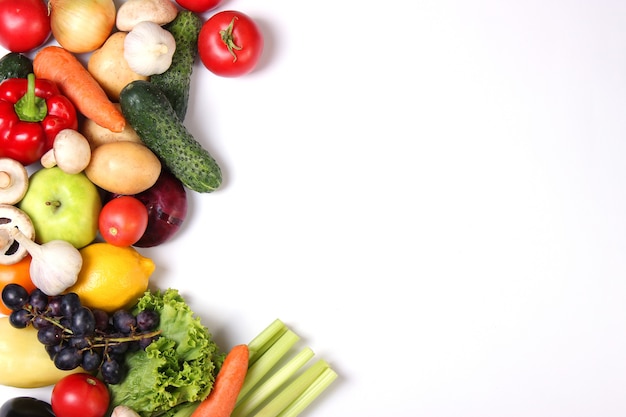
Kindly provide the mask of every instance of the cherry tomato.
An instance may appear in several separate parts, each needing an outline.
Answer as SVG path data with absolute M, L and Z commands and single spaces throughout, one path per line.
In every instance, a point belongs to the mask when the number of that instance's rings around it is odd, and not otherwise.
M 228 10 L 216 13 L 203 24 L 198 37 L 198 52 L 203 65 L 216 75 L 228 77 L 235 77 L 247 74 L 255 68 L 261 56 L 264 44 L 264 38 L 256 22 L 242 12 Z
M 57 382 L 52 390 L 51 399 L 51 405 L 53 411 L 57 417 L 103 417 L 106 413 L 109 407 L 110 399 L 108 388 L 101 380 L 87 373 L 75 373 L 64 377 Z
M 108 201 L 103 207 L 99 215 L 99 229 L 100 233 L 106 242 L 118 246 L 130 246 L 137 242 L 142 236 L 146 230 L 148 222 L 148 211 L 145 205 L 138 199 L 132 196 L 127 195 L 123 195 Z
M 11 265 L 0 265 L 0 291 L 7 285 L 11 283 L 15 283 L 24 287 L 29 293 L 36 288 L 31 279 L 30 274 L 31 255 L 28 255 L 20 261 Z M 11 314 L 11 310 L 5 306 L 1 301 L 0 304 L 0 313 L 7 315 Z
M 221 0 L 176 0 L 176 3 L 183 8 L 197 13 L 202 13 L 215 8 L 223 1 Z
M 28 52 L 43 44 L 49 37 L 51 32 L 50 19 L 48 13 L 47 2 L 40 0 L 0 0 L 0 45 L 6 49 L 13 52 Z

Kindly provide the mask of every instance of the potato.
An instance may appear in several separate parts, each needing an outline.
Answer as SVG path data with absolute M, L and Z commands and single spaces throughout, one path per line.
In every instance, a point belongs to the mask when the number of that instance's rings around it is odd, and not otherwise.
M 62 378 L 72 373 L 84 372 L 81 367 L 71 371 L 64 371 L 57 369 L 42 345 L 37 338 L 37 330 L 30 326 L 23 329 L 17 329 L 10 324 L 8 317 L 0 317 L 0 385 L 22 388 L 39 388 L 55 384 Z
M 124 57 L 124 42 L 127 32 L 114 32 L 100 48 L 93 52 L 88 61 L 87 66 L 88 71 L 100 84 L 112 101 L 118 102 L 120 91 L 130 82 L 138 79 L 147 80 L 150 78 L 138 74 L 131 70 Z
M 131 31 L 137 23 L 144 21 L 148 21 L 156 23 L 161 26 L 171 22 L 175 19 L 178 13 L 178 9 L 175 2 L 171 0 L 127 0 L 118 9 L 116 17 L 116 26 L 119 31 Z
M 92 182 L 104 190 L 114 193 L 130 195 L 136 194 L 146 190 L 156 183 L 161 171 L 161 163 L 157 156 L 146 146 L 139 143 L 127 141 L 104 143 L 93 150 L 90 162 L 84 172 Z
M 90 144 L 92 150 L 105 143 L 120 141 L 129 141 L 143 144 L 141 139 L 132 127 L 127 123 L 121 132 L 114 132 L 99 125 L 91 119 L 85 118 L 83 121 L 79 130 L 86 138 Z M 117 108 L 120 109 L 119 103 L 114 103 Z

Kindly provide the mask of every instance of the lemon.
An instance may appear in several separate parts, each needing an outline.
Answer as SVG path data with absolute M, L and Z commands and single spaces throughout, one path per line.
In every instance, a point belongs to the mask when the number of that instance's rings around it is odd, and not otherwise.
M 155 265 L 152 259 L 144 256 L 131 246 L 125 247 L 116 246 L 105 242 L 97 242 L 88 245 L 80 250 L 83 260 L 83 264 L 76 283 L 65 291 L 78 293 L 82 304 L 93 309 L 101 309 L 110 313 L 120 309 L 126 309 L 132 307 L 148 288 L 149 279 L 155 269 Z

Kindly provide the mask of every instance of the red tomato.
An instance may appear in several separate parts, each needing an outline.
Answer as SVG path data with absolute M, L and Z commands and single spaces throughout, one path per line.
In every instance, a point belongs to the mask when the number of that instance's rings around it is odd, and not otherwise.
M 237 11 L 222 11 L 211 16 L 202 26 L 198 39 L 198 52 L 203 65 L 216 75 L 228 77 L 237 77 L 248 73 L 255 68 L 261 56 L 264 44 L 264 38 L 257 24 L 249 16 Z
M 51 403 L 52 409 L 56 417 L 103 417 L 109 408 L 110 396 L 107 386 L 102 381 L 91 375 L 86 373 L 75 373 L 64 377 L 57 382 L 52 390 L 51 399 Z
M 35 289 L 36 287 L 32 281 L 30 275 L 30 270 L 31 256 L 28 255 L 20 261 L 11 265 L 0 265 L 0 291 L 7 285 L 11 283 L 15 283 L 20 285 L 26 289 L 29 293 Z M 7 315 L 11 314 L 11 309 L 7 308 L 0 300 L 0 313 Z
M 50 19 L 48 13 L 47 2 L 40 0 L 0 0 L 0 45 L 6 49 L 13 52 L 28 52 L 43 44 L 49 37 L 51 32 Z
M 146 230 L 148 222 L 148 211 L 145 205 L 138 199 L 132 196 L 125 195 L 112 199 L 104 205 L 99 215 L 99 229 L 100 233 L 106 242 L 118 246 L 130 246 L 137 242 L 142 236 Z
M 221 0 L 175 0 L 182 8 L 198 13 L 202 13 L 215 8 L 223 1 Z

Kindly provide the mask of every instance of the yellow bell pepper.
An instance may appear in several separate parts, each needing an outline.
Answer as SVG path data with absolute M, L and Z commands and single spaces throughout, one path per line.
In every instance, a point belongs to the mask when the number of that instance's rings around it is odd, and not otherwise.
M 20 388 L 37 388 L 55 384 L 63 377 L 69 374 L 82 371 L 82 367 L 71 371 L 64 371 L 57 369 L 43 346 L 37 339 L 37 330 L 30 326 L 23 329 L 15 329 L 9 322 L 8 317 L 0 317 L 0 384 Z

